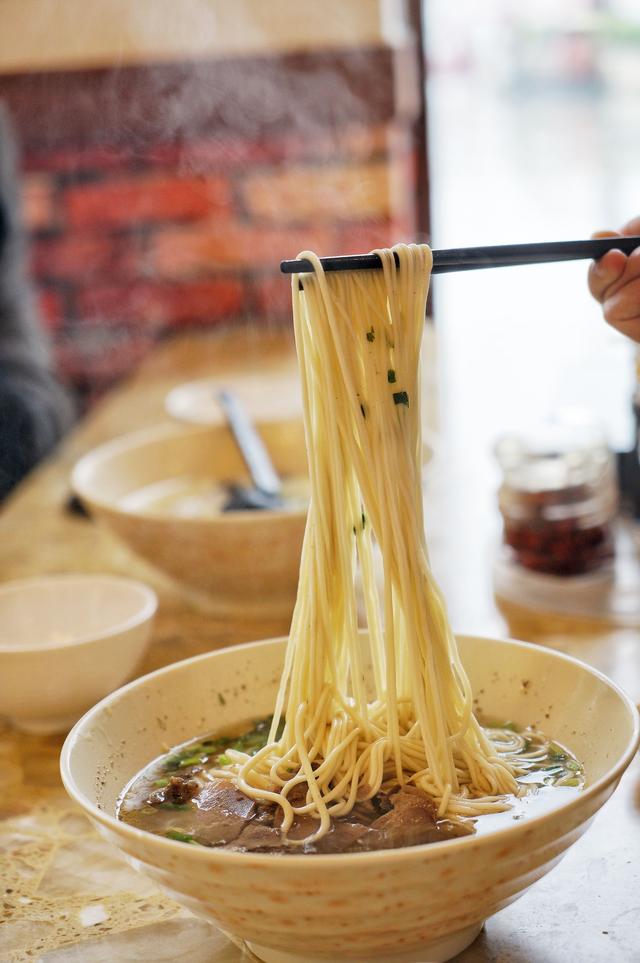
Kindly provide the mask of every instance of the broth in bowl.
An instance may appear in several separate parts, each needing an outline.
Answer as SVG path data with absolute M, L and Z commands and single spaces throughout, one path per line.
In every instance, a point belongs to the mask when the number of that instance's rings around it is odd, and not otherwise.
M 253 755 L 266 745 L 272 720 L 266 717 L 238 735 L 210 736 L 175 747 L 138 774 L 124 791 L 117 807 L 118 817 L 130 825 L 182 843 L 243 852 L 263 852 L 289 854 L 354 853 L 434 843 L 493 829 L 562 804 L 585 785 L 583 767 L 570 751 L 531 727 L 521 731 L 514 725 L 486 727 L 495 744 L 519 765 L 518 794 L 507 800 L 509 807 L 505 812 L 461 819 L 440 818 L 431 797 L 409 782 L 401 786 L 392 782 L 369 798 L 359 800 L 348 815 L 334 819 L 329 833 L 309 844 L 304 841 L 317 831 L 318 821 L 303 810 L 309 806 L 308 791 L 301 786 L 288 796 L 298 811 L 289 832 L 282 833 L 282 810 L 278 805 L 257 803 L 239 790 L 224 772 L 232 754 Z
M 201 477 L 182 475 L 153 482 L 126 494 L 120 499 L 119 506 L 122 510 L 145 515 L 167 518 L 211 519 L 228 510 L 230 499 L 230 485 L 226 485 Z M 301 477 L 282 478 L 282 505 L 277 509 L 297 512 L 306 510 L 309 499 L 309 479 Z

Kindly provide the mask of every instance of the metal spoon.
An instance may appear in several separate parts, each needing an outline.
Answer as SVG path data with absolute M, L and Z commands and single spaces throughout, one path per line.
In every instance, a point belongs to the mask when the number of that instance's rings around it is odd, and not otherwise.
M 236 483 L 229 484 L 229 500 L 223 507 L 223 511 L 254 510 L 267 510 L 282 507 L 283 503 L 281 481 L 274 467 L 268 452 L 237 395 L 224 389 L 217 392 L 217 399 L 251 476 L 254 486 L 247 486 Z

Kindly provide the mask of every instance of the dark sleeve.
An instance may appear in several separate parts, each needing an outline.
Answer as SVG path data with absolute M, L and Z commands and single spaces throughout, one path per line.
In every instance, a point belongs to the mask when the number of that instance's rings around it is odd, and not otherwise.
M 49 344 L 38 318 L 33 291 L 26 270 L 26 239 L 21 212 L 17 151 L 8 117 L 0 102 L 0 360 L 29 364 L 47 370 L 50 366 Z
M 44 457 L 54 448 L 70 424 L 72 415 L 72 409 L 67 397 L 49 373 L 15 365 L 7 365 L 0 362 L 0 502 L 17 483 Z
M 47 339 L 40 325 L 32 289 L 26 273 L 26 246 L 19 201 L 19 185 L 15 145 L 6 113 L 0 103 L 0 498 L 44 456 L 48 453 L 73 423 L 74 407 L 70 398 L 53 374 Z

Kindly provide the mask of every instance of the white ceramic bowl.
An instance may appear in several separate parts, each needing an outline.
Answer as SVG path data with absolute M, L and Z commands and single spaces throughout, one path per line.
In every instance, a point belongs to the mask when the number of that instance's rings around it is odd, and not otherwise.
M 216 398 L 216 393 L 222 388 L 231 388 L 246 409 L 255 418 L 258 413 L 261 422 L 289 420 L 302 417 L 302 400 L 299 374 L 296 367 L 289 365 L 285 368 L 254 373 L 235 373 L 227 379 L 211 377 L 176 385 L 165 397 L 165 410 L 172 417 L 186 423 L 202 425 L 219 424 L 225 419 Z
M 160 670 L 121 689 L 93 709 L 74 727 L 63 748 L 60 770 L 67 790 L 99 828 L 133 863 L 171 891 L 177 900 L 248 943 L 257 955 L 270 963 L 311 963 L 330 960 L 442 961 L 450 958 L 475 939 L 484 919 L 508 904 L 555 865 L 613 791 L 638 745 L 638 714 L 630 699 L 597 671 L 560 653 L 522 643 L 462 636 L 459 640 L 462 657 L 485 715 L 538 726 L 573 749 L 586 766 L 587 788 L 547 814 L 529 817 L 489 834 L 400 850 L 342 855 L 291 856 L 237 853 L 190 846 L 152 835 L 114 819 L 115 802 L 123 786 L 166 747 L 200 735 L 241 724 L 271 712 L 283 658 L 284 640 L 274 640 L 213 652 Z
M 88 708 L 130 678 L 146 647 L 157 602 L 155 594 L 147 586 L 129 579 L 108 575 L 84 574 L 63 574 L 13 581 L 0 586 L 0 712 L 23 730 L 40 733 L 67 731 Z
M 181 476 L 218 483 L 247 480 L 247 472 L 236 444 L 225 425 L 197 427 L 169 424 L 138 432 L 103 445 L 82 458 L 73 469 L 72 484 L 75 491 L 96 518 L 110 527 L 130 548 L 161 571 L 192 588 L 206 593 L 219 614 L 241 614 L 289 619 L 295 599 L 306 510 L 248 511 L 221 513 L 212 517 L 174 517 L 123 507 L 122 497 L 154 483 Z M 307 477 L 307 464 L 302 421 L 296 420 L 259 425 L 259 429 L 279 473 L 284 477 Z

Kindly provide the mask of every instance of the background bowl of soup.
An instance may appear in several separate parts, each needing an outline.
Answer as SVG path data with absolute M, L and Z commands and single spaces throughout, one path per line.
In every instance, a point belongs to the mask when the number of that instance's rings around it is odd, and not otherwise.
M 291 614 L 295 598 L 308 497 L 307 464 L 302 421 L 296 420 L 265 423 L 257 426 L 283 482 L 285 506 L 277 510 L 223 512 L 228 495 L 227 483 L 249 484 L 247 470 L 234 440 L 226 425 L 191 426 L 168 424 L 128 435 L 102 446 L 83 457 L 74 467 L 71 485 L 97 521 L 105 524 L 136 554 L 166 574 L 197 591 L 204 592 L 219 613 L 285 618 Z
M 272 711 L 286 645 L 282 638 L 214 652 L 160 670 L 129 685 L 105 699 L 78 723 L 65 743 L 60 764 L 65 787 L 99 829 L 135 865 L 170 890 L 177 900 L 248 944 L 267 963 L 310 963 L 329 960 L 445 961 L 473 941 L 485 919 L 514 900 L 555 865 L 613 791 L 638 746 L 638 714 L 630 699 L 596 670 L 559 653 L 523 643 L 466 636 L 457 641 L 483 716 L 536 726 L 574 751 L 585 767 L 586 787 L 581 793 L 558 797 L 557 807 L 516 820 L 507 818 L 496 828 L 467 837 L 403 849 L 336 855 L 267 855 L 206 848 L 152 835 L 114 818 L 119 794 L 136 774 L 169 747 L 206 734 L 238 729 Z

